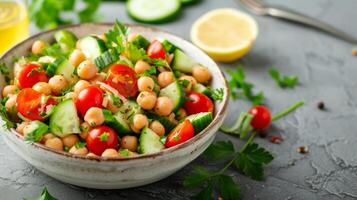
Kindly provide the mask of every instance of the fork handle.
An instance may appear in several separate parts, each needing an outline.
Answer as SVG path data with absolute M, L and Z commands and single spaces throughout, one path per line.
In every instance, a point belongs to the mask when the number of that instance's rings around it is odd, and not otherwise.
M 276 17 L 283 19 L 292 21 L 311 26 L 311 27 L 316 28 L 338 37 L 349 42 L 355 43 L 356 44 L 357 43 L 357 39 L 354 37 L 330 25 L 326 23 L 308 16 L 297 12 L 293 10 L 276 6 L 272 6 L 274 7 L 270 7 L 267 11 L 267 14 L 271 16 Z

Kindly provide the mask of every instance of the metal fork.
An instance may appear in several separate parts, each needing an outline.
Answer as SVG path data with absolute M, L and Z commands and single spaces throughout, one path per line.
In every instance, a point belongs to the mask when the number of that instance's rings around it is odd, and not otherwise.
M 354 43 L 357 43 L 357 38 L 350 35 L 326 23 L 295 11 L 285 7 L 269 5 L 261 2 L 260 0 L 234 0 L 243 3 L 246 7 L 254 13 L 260 15 L 268 15 L 279 18 L 307 25 L 314 28 L 319 29 L 346 41 Z

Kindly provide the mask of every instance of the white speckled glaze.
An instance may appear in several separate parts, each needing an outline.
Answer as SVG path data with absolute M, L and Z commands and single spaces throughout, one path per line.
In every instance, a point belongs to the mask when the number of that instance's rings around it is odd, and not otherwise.
M 146 154 L 131 158 L 114 159 L 94 158 L 88 158 L 81 156 L 76 156 L 63 152 L 54 150 L 37 143 L 31 144 L 25 143 L 22 136 L 13 129 L 9 130 L 1 127 L 1 134 L 5 142 L 11 149 L 28 162 L 39 170 L 54 178 L 64 182 L 79 186 L 100 189 L 117 189 L 135 187 L 151 183 L 167 177 L 180 169 L 199 156 L 213 141 L 217 130 L 224 120 L 228 97 L 228 90 L 226 82 L 222 73 L 214 61 L 192 44 L 178 37 L 154 28 L 150 28 L 137 25 L 129 25 L 132 31 L 142 34 L 151 40 L 155 38 L 161 39 L 165 38 L 173 43 L 186 52 L 192 57 L 209 68 L 213 75 L 212 85 L 216 88 L 220 87 L 224 89 L 224 100 L 216 103 L 215 116 L 213 122 L 204 130 L 193 138 L 181 144 L 154 154 Z M 19 56 L 27 54 L 33 42 L 38 39 L 49 41 L 53 40 L 53 34 L 57 29 L 40 33 L 29 38 L 11 49 L 1 57 L 1 62 L 5 62 L 8 66 L 12 66 L 13 59 Z M 111 24 L 82 24 L 62 27 L 61 29 L 67 29 L 73 32 L 79 37 L 90 34 L 101 34 L 113 25 Z M 1 91 L 5 84 L 4 77 L 0 76 L 0 85 Z M 2 126 L 4 122 L 0 120 Z

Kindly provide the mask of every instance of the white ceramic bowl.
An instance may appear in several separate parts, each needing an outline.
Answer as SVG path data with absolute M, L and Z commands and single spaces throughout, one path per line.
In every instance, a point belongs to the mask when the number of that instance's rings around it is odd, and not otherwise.
M 178 37 L 154 28 L 150 28 L 136 25 L 128 25 L 133 31 L 143 35 L 151 40 L 155 38 L 162 39 L 166 38 L 187 53 L 196 60 L 209 68 L 213 75 L 212 86 L 215 88 L 224 88 L 224 97 L 222 101 L 215 104 L 215 114 L 214 119 L 211 124 L 193 138 L 181 144 L 171 148 L 166 149 L 158 153 L 141 155 L 137 157 L 117 159 L 91 158 L 87 158 L 82 156 L 77 156 L 61 151 L 57 151 L 36 143 L 32 144 L 25 143 L 22 136 L 13 129 L 9 130 L 1 127 L 1 134 L 5 142 L 11 149 L 28 162 L 39 170 L 52 177 L 61 181 L 75 185 L 84 187 L 102 189 L 113 189 L 128 188 L 148 184 L 164 178 L 174 173 L 189 163 L 196 158 L 211 144 L 214 139 L 216 132 L 223 121 L 225 116 L 228 98 L 228 88 L 223 74 L 213 60 L 192 44 Z M 17 57 L 28 54 L 30 48 L 34 41 L 40 39 L 45 41 L 49 41 L 53 40 L 53 33 L 60 29 L 66 29 L 73 32 L 79 37 L 91 34 L 100 34 L 107 31 L 114 24 L 81 24 L 67 26 L 37 34 L 22 42 L 17 45 L 3 55 L 0 62 L 5 62 L 8 66 L 12 66 L 13 60 Z M 1 74 L 0 79 L 0 85 L 1 91 L 5 84 L 4 79 Z M 5 123 L 0 119 L 1 124 Z

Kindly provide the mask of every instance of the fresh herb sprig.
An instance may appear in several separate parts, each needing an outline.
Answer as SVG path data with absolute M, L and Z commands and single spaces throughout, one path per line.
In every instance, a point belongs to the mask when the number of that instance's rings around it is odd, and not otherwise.
M 232 166 L 239 171 L 255 180 L 262 180 L 264 177 L 264 166 L 270 163 L 273 159 L 273 155 L 267 150 L 255 143 L 252 143 L 257 133 L 254 129 L 250 136 L 243 146 L 237 151 L 231 141 L 219 141 L 211 145 L 205 152 L 206 157 L 215 160 L 221 160 L 223 159 L 227 161 L 225 166 L 221 169 L 217 171 L 210 171 L 202 167 L 197 167 L 192 174 L 186 177 L 183 184 L 187 187 L 204 187 L 193 199 L 212 199 L 213 197 L 214 191 L 218 192 L 223 199 L 231 200 L 240 199 L 240 189 L 238 184 L 234 181 L 233 177 L 226 175 L 226 171 Z M 272 121 L 277 120 L 284 116 L 285 116 L 304 104 L 304 102 L 300 101 L 275 115 L 272 117 Z M 242 114 L 239 118 L 238 123 L 227 129 L 229 130 L 228 133 L 233 132 L 236 134 L 237 129 L 242 128 L 242 125 L 249 115 L 250 114 Z
M 264 95 L 262 91 L 261 91 L 256 94 L 253 92 L 254 86 L 252 83 L 247 82 L 245 78 L 245 74 L 243 69 L 242 66 L 238 66 L 233 72 L 233 70 L 229 70 L 227 71 L 231 78 L 228 82 L 228 85 L 230 90 L 231 98 L 236 99 L 243 96 L 245 97 L 255 105 L 258 105 L 263 103 L 264 99 Z
M 31 200 L 57 200 L 56 198 L 51 195 L 48 191 L 46 187 L 45 187 L 42 192 L 40 196 L 34 199 Z M 30 199 L 24 198 L 24 200 L 28 200 Z
M 276 83 L 276 84 L 282 88 L 291 88 L 295 87 L 298 83 L 298 77 L 296 76 L 290 75 L 292 76 L 284 75 L 286 76 L 281 75 L 279 71 L 275 69 L 271 69 L 270 68 L 269 73 L 271 77 Z

